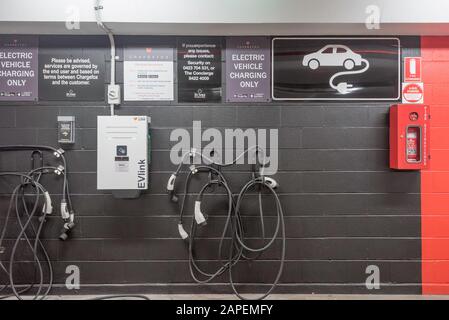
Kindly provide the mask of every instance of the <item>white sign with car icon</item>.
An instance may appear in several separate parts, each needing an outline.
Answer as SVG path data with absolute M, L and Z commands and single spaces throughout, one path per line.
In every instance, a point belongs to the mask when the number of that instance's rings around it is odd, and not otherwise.
M 288 100 L 339 100 L 343 101 L 356 100 L 396 100 L 400 98 L 401 45 L 399 38 L 385 37 L 273 37 L 272 42 L 272 78 L 272 100 Z
M 302 65 L 306 67 L 308 66 L 311 70 L 315 70 L 322 66 L 329 66 L 344 67 L 347 71 L 341 71 L 336 73 L 330 77 L 329 82 L 330 87 L 342 94 L 347 94 L 351 92 L 352 84 L 345 82 L 341 82 L 337 84 L 334 84 L 334 80 L 338 77 L 345 75 L 350 75 L 364 73 L 369 67 L 369 62 L 360 55 L 354 52 L 348 46 L 337 44 L 329 44 L 317 51 L 303 56 Z M 361 66 L 363 62 L 365 64 L 364 68 L 351 71 L 355 66 Z
M 360 54 L 355 53 L 348 47 L 344 45 L 330 44 L 325 46 L 319 50 L 310 54 L 305 55 L 302 62 L 302 66 L 307 66 L 313 70 L 317 69 L 321 66 L 342 66 L 348 70 L 352 70 L 356 66 L 360 66 L 362 63 L 362 58 Z

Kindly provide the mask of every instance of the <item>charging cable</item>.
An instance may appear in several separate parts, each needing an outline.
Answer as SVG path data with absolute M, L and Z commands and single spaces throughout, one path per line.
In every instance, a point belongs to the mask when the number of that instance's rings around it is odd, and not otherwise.
M 16 253 L 20 244 L 25 240 L 24 244 L 28 246 L 33 254 L 34 262 L 39 275 L 39 284 L 37 287 L 37 291 L 32 299 L 36 300 L 45 298 L 49 292 L 51 288 L 53 280 L 53 272 L 50 260 L 46 250 L 40 240 L 41 231 L 47 215 L 52 213 L 52 205 L 51 198 L 47 190 L 38 182 L 34 180 L 32 176 L 20 173 L 6 172 L 1 172 L 0 176 L 13 176 L 20 177 L 24 182 L 15 187 L 11 197 L 6 217 L 0 238 L 0 248 L 6 235 L 6 231 L 10 218 L 14 206 L 20 231 L 11 249 L 8 268 L 6 268 L 0 259 L 1 270 L 5 272 L 9 279 L 9 286 L 16 297 L 22 301 L 22 294 L 26 293 L 34 286 L 34 282 L 27 287 L 21 290 L 17 289 L 14 279 L 15 266 L 17 265 L 16 258 Z M 49 273 L 49 278 L 46 291 L 42 294 L 41 293 L 44 287 L 44 274 L 42 262 L 38 256 L 38 247 L 41 247 Z M 34 204 L 33 202 L 30 208 L 25 199 L 25 189 L 29 184 L 35 191 Z M 32 223 L 39 207 L 41 195 L 44 197 L 44 203 L 42 207 L 42 215 L 39 219 L 39 223 L 37 231 Z M 31 243 L 31 237 L 34 238 L 34 244 Z M 23 215 L 26 220 L 22 222 Z M 29 236 L 27 232 L 33 233 Z M 22 207 L 22 212 L 18 209 Z
M 59 159 L 63 164 L 56 167 L 42 167 L 34 169 L 29 173 L 30 177 L 35 175 L 37 172 L 38 176 L 35 180 L 39 181 L 41 173 L 50 173 L 49 170 L 55 174 L 63 176 L 62 197 L 60 205 L 61 215 L 63 222 L 63 226 L 60 237 L 60 240 L 66 240 L 68 237 L 71 231 L 75 226 L 75 211 L 72 204 L 71 193 L 70 195 L 68 180 L 67 162 L 64 155 L 65 151 L 61 148 L 57 149 L 51 146 L 39 145 L 7 145 L 3 146 L 0 146 L 0 152 L 29 151 L 35 152 L 37 150 L 51 152 L 55 158 Z
M 0 172 L 0 177 L 12 176 L 20 179 L 20 183 L 13 190 L 0 235 L 0 272 L 4 272 L 10 282 L 0 287 L 0 293 L 9 288 L 13 292 L 0 297 L 0 299 L 14 296 L 22 301 L 25 294 L 35 300 L 45 299 L 53 286 L 53 270 L 50 258 L 46 249 L 40 239 L 47 216 L 53 213 L 54 207 L 50 194 L 39 181 L 44 174 L 54 174 L 63 178 L 60 208 L 61 216 L 64 222 L 64 232 L 59 238 L 64 241 L 73 227 L 75 215 L 70 195 L 67 172 L 67 165 L 63 150 L 41 145 L 7 145 L 0 147 L 0 152 L 32 151 L 32 165 L 36 166 L 35 155 L 40 155 L 40 167 L 34 168 L 27 174 L 16 172 Z M 7 249 L 4 244 L 8 228 L 13 226 L 11 215 L 15 210 L 18 229 L 18 235 L 12 243 L 12 247 Z M 25 266 L 34 268 L 34 279 L 28 284 L 16 284 L 16 274 Z M 43 150 L 52 153 L 62 164 L 54 166 L 44 166 L 42 158 Z M 31 251 L 33 259 L 29 262 L 17 261 L 18 251 L 23 256 L 22 251 Z M 9 259 L 4 260 L 3 255 L 9 255 Z
M 209 283 L 227 271 L 229 276 L 229 282 L 236 296 L 242 299 L 248 299 L 238 292 L 234 278 L 233 267 L 243 260 L 251 261 L 257 259 L 266 251 L 273 247 L 276 240 L 281 237 L 281 249 L 279 267 L 274 280 L 266 291 L 256 299 L 262 299 L 268 296 L 277 285 L 282 275 L 285 259 L 285 223 L 280 200 L 274 189 L 278 186 L 276 180 L 259 174 L 262 170 L 252 177 L 239 192 L 236 202 L 225 176 L 220 169 L 222 165 L 218 164 L 214 166 L 205 164 L 197 165 L 191 164 L 184 182 L 184 187 L 179 211 L 178 230 L 181 238 L 188 242 L 189 258 L 189 267 L 190 273 L 195 282 L 202 284 Z M 208 190 L 215 190 L 215 186 L 221 187 L 227 200 L 227 212 L 218 247 L 218 254 L 219 264 L 215 270 L 207 271 L 198 262 L 196 248 L 202 241 L 196 237 L 199 228 L 207 228 L 208 217 L 203 210 L 204 196 Z M 250 246 L 244 239 L 246 239 L 241 216 L 242 204 L 243 199 L 249 190 L 255 188 L 259 191 L 259 213 L 261 228 L 261 237 L 265 243 L 261 247 L 255 248 Z M 210 180 L 202 186 L 194 202 L 194 213 L 191 220 L 190 235 L 183 226 L 183 218 L 191 180 L 194 175 L 207 173 Z M 262 204 L 262 189 L 267 189 L 274 198 L 276 203 L 277 221 L 274 234 L 266 241 L 265 228 L 265 215 Z M 170 177 L 166 188 L 172 193 L 171 201 L 173 199 L 177 175 L 179 175 L 183 162 Z M 190 152 L 183 157 L 184 160 L 188 155 L 192 160 L 194 155 L 198 155 L 203 159 L 207 157 L 195 152 Z M 230 163 L 222 164 L 227 166 L 237 163 L 237 158 Z M 239 157 L 247 153 L 250 149 L 246 149 Z M 228 248 L 227 255 L 224 249 Z M 212 165 L 214 161 L 209 161 Z

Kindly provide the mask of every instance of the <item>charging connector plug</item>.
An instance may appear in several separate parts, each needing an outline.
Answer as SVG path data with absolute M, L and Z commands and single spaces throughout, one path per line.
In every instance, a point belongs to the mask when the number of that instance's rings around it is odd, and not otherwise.
M 167 189 L 168 193 L 170 196 L 170 200 L 173 202 L 178 202 L 178 197 L 175 195 L 174 190 L 174 186 L 176 181 L 176 177 L 177 177 L 176 173 L 173 173 L 170 177 L 167 183 Z
M 51 198 L 48 192 L 49 191 L 45 191 L 44 196 L 45 197 L 45 201 L 42 212 L 46 214 L 52 214 L 53 209 L 52 204 Z
M 204 215 L 201 211 L 201 201 L 195 201 L 194 214 L 195 220 L 198 225 L 205 225 L 206 223 L 206 219 Z
M 183 226 L 180 222 L 178 225 L 178 231 L 182 239 L 184 240 L 188 238 L 188 235 Z
M 65 220 L 70 218 L 70 214 L 67 208 L 67 204 L 66 200 L 62 200 L 60 204 L 60 211 L 61 217 Z

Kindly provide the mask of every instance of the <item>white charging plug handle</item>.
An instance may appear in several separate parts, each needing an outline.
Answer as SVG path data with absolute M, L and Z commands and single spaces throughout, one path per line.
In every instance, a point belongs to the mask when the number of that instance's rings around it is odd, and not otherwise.
M 64 200 L 62 201 L 61 202 L 60 207 L 60 211 L 61 215 L 64 220 L 70 218 L 70 214 L 67 208 L 67 204 L 65 200 Z
M 178 225 L 178 231 L 180 235 L 183 240 L 189 237 L 188 236 L 188 235 L 183 226 L 180 222 Z
M 201 201 L 195 201 L 194 213 L 195 219 L 198 225 L 199 224 L 203 224 L 206 220 L 202 212 L 201 211 Z
M 43 208 L 43 213 L 50 214 L 52 214 L 53 209 L 52 204 L 51 198 L 48 192 L 49 191 L 45 191 L 44 193 L 45 201 Z
M 176 178 L 176 174 L 173 173 L 170 177 L 167 184 L 167 191 L 172 191 L 174 190 L 174 186 Z

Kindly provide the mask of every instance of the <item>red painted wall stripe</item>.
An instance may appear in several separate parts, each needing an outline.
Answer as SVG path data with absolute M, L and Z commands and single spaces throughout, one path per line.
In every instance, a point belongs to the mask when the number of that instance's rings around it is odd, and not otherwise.
M 430 105 L 431 121 L 431 160 L 430 169 L 421 171 L 421 199 L 422 243 L 422 294 L 449 294 L 449 89 L 449 37 L 421 37 L 421 53 L 423 60 L 423 80 L 425 87 L 425 103 Z

